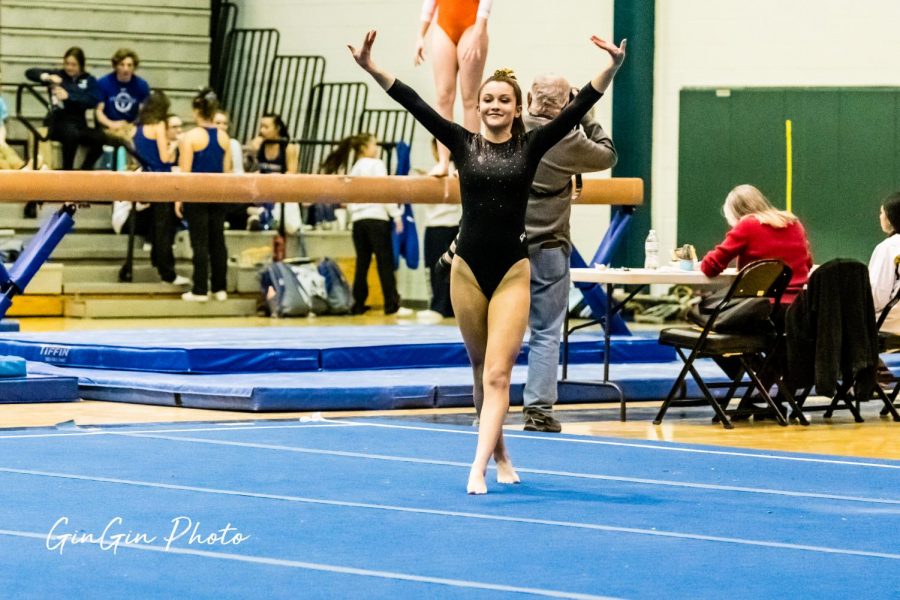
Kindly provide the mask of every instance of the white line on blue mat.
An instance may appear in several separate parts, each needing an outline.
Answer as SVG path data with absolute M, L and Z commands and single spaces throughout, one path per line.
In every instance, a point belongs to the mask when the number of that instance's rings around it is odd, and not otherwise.
M 516 434 L 504 429 L 504 437 L 534 441 L 545 441 L 559 443 L 570 443 L 633 448 L 686 453 L 703 454 L 836 465 L 900 470 L 900 464 L 864 462 L 841 459 L 832 459 L 801 456 L 771 454 L 683 447 L 669 445 L 589 439 L 581 439 L 556 435 L 552 436 L 545 436 L 534 434 Z M 297 429 L 311 427 L 337 426 L 374 427 L 477 436 L 477 430 L 449 429 L 434 427 L 426 427 L 329 419 L 325 418 L 321 421 L 307 424 L 297 423 L 286 425 L 255 425 L 220 427 L 172 429 L 167 430 L 157 429 L 135 430 L 130 433 L 165 433 L 280 429 Z M 54 433 L 7 435 L 0 435 L 0 439 L 18 439 L 91 436 L 119 434 L 108 429 L 92 431 L 74 431 L 67 433 Z M 101 427 L 87 425 L 83 427 Z
M 620 482 L 718 491 L 737 492 L 807 498 L 879 504 L 900 505 L 900 499 L 877 498 L 785 490 L 774 488 L 762 488 L 664 480 L 530 468 L 517 466 L 516 470 L 521 473 L 530 473 L 544 475 Z M 293 452 L 307 454 L 399 462 L 430 465 L 449 466 L 469 469 L 472 464 L 464 462 L 345 451 L 247 442 L 149 434 L 123 433 L 115 434 L 124 437 L 132 437 L 213 445 Z
M 613 597 L 528 587 L 513 586 L 466 580 L 424 576 L 405 573 L 369 569 L 268 557 L 250 556 L 228 553 L 182 548 L 157 546 L 131 543 L 120 543 L 118 548 L 155 552 L 164 554 L 185 555 L 249 563 L 326 572 L 347 575 L 352 575 L 413 582 L 514 593 L 524 593 L 538 596 L 579 600 L 613 600 Z M 47 534 L 0 529 L 0 535 L 11 536 L 46 541 Z
M 887 559 L 900 561 L 900 554 L 809 545 L 689 533 L 652 529 L 633 528 L 599 524 L 518 517 L 478 513 L 409 507 L 303 497 L 236 490 L 232 490 L 104 477 L 93 477 L 84 475 L 0 467 L 0 472 L 74 480 L 127 485 L 148 488 L 195 492 L 209 494 L 332 506 L 472 519 L 489 521 L 560 527 L 616 533 L 621 533 L 700 541 L 713 542 L 840 555 Z
M 569 437 L 551 436 L 531 434 L 517 434 L 504 430 L 504 438 L 511 438 L 554 442 L 612 446 L 676 452 L 718 455 L 828 464 L 891 469 L 900 469 L 900 464 L 894 464 L 863 462 L 847 460 L 771 454 L 717 450 L 631 442 L 620 442 L 592 439 L 581 439 Z M 404 425 L 323 419 L 332 423 L 342 422 L 359 426 L 399 429 L 469 435 L 477 435 L 477 430 L 450 429 Z
M 191 432 L 227 431 L 250 430 L 285 429 L 332 427 L 337 425 L 350 427 L 359 426 L 355 423 L 346 423 L 317 421 L 307 423 L 294 423 L 287 425 L 230 425 L 234 422 L 225 422 L 218 426 L 214 426 L 186 428 L 160 429 L 133 430 L 123 429 L 119 431 L 103 425 L 83 425 L 81 430 L 75 429 L 65 432 L 11 435 L 0 435 L 0 439 L 26 439 L 41 438 L 99 436 L 113 434 L 118 434 L 125 430 L 134 433 L 168 433 Z

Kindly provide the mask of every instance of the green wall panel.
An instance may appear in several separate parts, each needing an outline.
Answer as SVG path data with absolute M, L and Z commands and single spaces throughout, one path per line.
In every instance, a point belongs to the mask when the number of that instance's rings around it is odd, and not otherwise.
M 710 248 L 721 239 L 727 229 L 721 213 L 721 207 L 726 194 L 732 187 L 730 172 L 730 103 L 716 96 L 715 91 L 708 90 L 699 92 L 681 92 L 680 132 L 679 136 L 680 156 L 678 192 L 678 244 L 692 243 L 698 250 Z
M 753 183 L 777 206 L 783 206 L 785 197 L 785 171 L 786 167 L 784 122 L 785 104 L 785 92 L 780 90 L 734 90 L 728 100 L 731 110 L 730 178 L 733 186 L 744 183 Z
M 835 207 L 840 205 L 839 196 L 826 190 L 839 190 L 841 183 L 841 170 L 833 167 L 840 164 L 841 148 L 838 142 L 840 135 L 840 98 L 838 94 L 827 90 L 791 90 L 786 92 L 787 118 L 792 119 L 793 141 L 793 180 L 792 209 L 801 219 L 807 231 L 813 251 L 813 259 L 820 262 L 823 257 L 840 255 L 840 237 L 833 235 Z M 832 168 L 822 168 L 830 164 Z
M 833 236 L 839 239 L 839 251 L 842 256 L 851 256 L 867 260 L 874 246 L 882 237 L 877 218 L 879 202 L 894 189 L 894 166 L 898 160 L 895 146 L 896 134 L 896 93 L 887 91 L 842 91 L 840 95 L 841 101 L 839 142 L 841 149 L 840 162 L 833 166 L 841 172 L 839 196 L 831 207 L 834 220 Z
M 792 119 L 793 163 L 792 207 L 807 226 L 816 263 L 840 256 L 867 260 L 875 244 L 882 239 L 877 220 L 878 207 L 883 196 L 900 187 L 900 93 L 897 89 L 812 88 L 731 89 L 729 94 L 716 94 L 715 89 L 681 91 L 678 221 L 678 243 L 693 242 L 703 254 L 721 239 L 727 228 L 719 210 L 730 187 L 749 182 L 760 188 L 777 207 L 786 206 L 786 166 L 785 119 Z

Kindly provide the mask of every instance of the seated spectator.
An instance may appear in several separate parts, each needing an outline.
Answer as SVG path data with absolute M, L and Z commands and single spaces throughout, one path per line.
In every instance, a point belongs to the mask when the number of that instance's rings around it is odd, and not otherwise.
M 0 170 L 20 169 L 26 164 L 13 149 L 7 143 L 5 123 L 9 115 L 7 106 L 4 99 L 0 95 Z M 1 83 L 3 78 L 0 78 Z
M 235 138 L 231 138 L 230 136 L 230 147 L 232 155 L 232 173 L 237 174 L 245 174 L 243 155 L 244 157 L 244 151 L 240 141 Z M 230 124 L 230 118 L 228 112 L 224 109 L 219 108 L 216 112 L 213 122 L 218 129 L 229 135 Z
M 97 83 L 100 93 L 100 100 L 96 112 L 97 122 L 111 139 L 126 140 L 133 137 L 134 124 L 138 118 L 141 105 L 149 96 L 150 86 L 145 80 L 134 73 L 140 62 L 137 55 L 132 49 L 122 48 L 115 53 L 111 60 L 114 71 L 100 78 Z
M 172 171 L 175 172 L 179 170 L 178 163 L 178 148 L 183 132 L 183 120 L 178 116 L 173 114 L 169 114 L 166 119 L 167 125 L 167 138 L 169 142 L 169 150 L 171 155 L 174 156 L 174 163 L 172 166 Z
M 700 265 L 702 272 L 709 277 L 717 277 L 736 257 L 738 269 L 756 260 L 767 259 L 779 259 L 792 269 L 792 279 L 782 298 L 782 305 L 789 305 L 806 283 L 813 263 L 808 240 L 803 226 L 794 214 L 774 208 L 760 190 L 751 185 L 739 185 L 729 193 L 723 206 L 723 213 L 731 229 L 726 235 L 725 239 L 704 257 Z
M 739 185 L 729 193 L 723 206 L 724 216 L 731 227 L 724 240 L 705 256 L 700 265 L 701 271 L 709 277 L 716 277 L 736 258 L 738 268 L 761 259 L 779 259 L 792 269 L 792 278 L 782 297 L 778 310 L 771 315 L 772 321 L 779 330 L 784 330 L 784 317 L 787 307 L 807 283 L 813 262 L 805 230 L 797 217 L 792 212 L 775 209 L 762 192 L 752 185 Z M 775 380 L 776 373 L 784 371 L 786 360 L 783 346 L 779 346 L 779 351 L 773 356 L 770 366 L 758 374 L 765 384 Z M 738 357 L 719 357 L 714 360 L 729 377 L 735 377 L 741 367 Z M 749 409 L 753 406 L 753 398 L 749 398 L 739 404 L 739 410 Z M 780 403 L 784 400 L 780 389 L 775 401 Z
M 895 192 L 884 200 L 880 209 L 880 223 L 882 231 L 889 236 L 876 246 L 869 262 L 869 276 L 872 289 L 876 319 L 900 288 L 900 267 L 897 262 L 900 257 L 900 192 Z M 900 336 L 900 302 L 891 311 L 880 330 Z
M 286 125 L 281 116 L 275 113 L 266 113 L 260 118 L 258 136 L 251 141 L 251 147 L 255 152 L 258 171 L 262 174 L 274 174 L 297 173 L 299 169 L 299 145 L 290 142 L 290 134 Z M 249 208 L 248 229 L 255 230 L 265 230 L 274 228 L 276 220 L 273 212 L 274 204 L 263 204 Z
M 105 137 L 101 131 L 88 126 L 85 112 L 96 108 L 99 101 L 99 91 L 96 79 L 85 71 L 85 54 L 79 47 L 72 47 L 67 50 L 64 56 L 62 69 L 48 69 L 34 68 L 26 70 L 26 77 L 30 80 L 48 85 L 51 98 L 51 108 L 45 120 L 51 140 L 59 141 L 62 145 L 62 169 L 73 170 L 75 158 L 79 145 L 85 146 L 87 150 L 81 169 L 90 171 L 101 155 Z
M 251 142 L 251 147 L 257 155 L 258 172 L 267 174 L 276 173 L 299 173 L 299 145 L 290 141 L 290 133 L 285 123 L 280 115 L 275 113 L 266 113 L 260 118 L 258 134 Z

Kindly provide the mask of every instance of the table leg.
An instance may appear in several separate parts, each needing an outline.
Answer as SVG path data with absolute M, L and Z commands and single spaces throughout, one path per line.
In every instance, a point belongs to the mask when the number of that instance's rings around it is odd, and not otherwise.
M 618 399 L 620 406 L 620 421 L 626 422 L 626 408 L 624 392 L 619 385 L 609 380 L 611 341 L 611 321 L 614 315 L 636 294 L 638 289 L 631 293 L 626 300 L 614 307 L 612 298 L 613 284 L 606 284 L 606 290 L 607 300 L 605 314 L 605 320 L 601 323 L 604 333 L 604 357 L 603 380 L 599 382 L 574 382 L 568 380 L 568 356 L 569 320 L 568 309 L 564 318 L 563 341 L 563 368 L 562 379 L 559 383 L 560 386 L 567 385 L 587 385 L 606 388 L 612 390 Z M 583 328 L 583 324 L 574 329 Z
M 606 284 L 606 310 L 605 321 L 603 325 L 604 335 L 604 376 L 603 383 L 609 383 L 609 377 L 610 355 L 611 337 L 610 331 L 611 329 L 611 321 L 613 312 L 612 307 L 613 300 L 612 298 L 613 288 L 612 284 Z

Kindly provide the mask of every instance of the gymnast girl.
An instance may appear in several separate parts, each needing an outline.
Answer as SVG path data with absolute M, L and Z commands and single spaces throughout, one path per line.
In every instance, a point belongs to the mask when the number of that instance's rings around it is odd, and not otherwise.
M 226 282 L 228 256 L 224 232 L 225 217 L 228 205 L 219 203 L 188 203 L 176 202 L 176 215 L 187 219 L 193 255 L 193 288 L 181 296 L 184 301 L 205 302 L 209 299 L 210 283 L 213 296 L 218 301 L 227 301 Z M 179 145 L 179 164 L 181 173 L 223 173 L 232 171 L 232 161 L 229 135 L 215 126 L 213 120 L 218 107 L 218 101 L 214 90 L 206 87 L 192 100 L 193 113 L 197 127 L 184 134 Z
M 625 58 L 625 39 L 618 47 L 595 36 L 590 40 L 610 55 L 612 63 L 591 80 L 557 117 L 544 126 L 526 132 L 522 119 L 522 93 L 510 70 L 499 70 L 486 80 L 478 91 L 478 113 L 481 119 L 481 133 L 473 133 L 439 115 L 410 88 L 375 65 L 370 54 L 377 34 L 370 30 L 359 49 L 348 46 L 358 65 L 368 72 L 389 95 L 410 111 L 423 126 L 450 150 L 459 173 L 463 211 L 458 244 L 451 268 L 451 301 L 473 369 L 475 406 L 479 414 L 478 442 L 467 485 L 468 494 L 483 494 L 487 491 L 485 476 L 490 457 L 494 458 L 499 483 L 519 483 L 519 478 L 513 467 L 503 439 L 502 426 L 508 409 L 511 371 L 521 347 L 529 315 L 530 272 L 525 231 L 525 213 L 531 184 L 542 155 L 575 127 L 606 90 Z
M 436 90 L 435 110 L 443 117 L 452 121 L 458 81 L 463 110 L 463 123 L 466 129 L 476 133 L 479 129 L 479 117 L 476 109 L 478 87 L 482 81 L 488 48 L 487 22 L 490 15 L 492 0 L 423 0 L 421 15 L 421 27 L 416 40 L 414 62 L 417 67 L 424 62 L 425 37 L 437 12 L 436 27 L 432 30 L 430 54 Z M 439 176 L 447 176 L 451 154 L 445 145 L 439 144 L 438 161 L 429 174 Z

